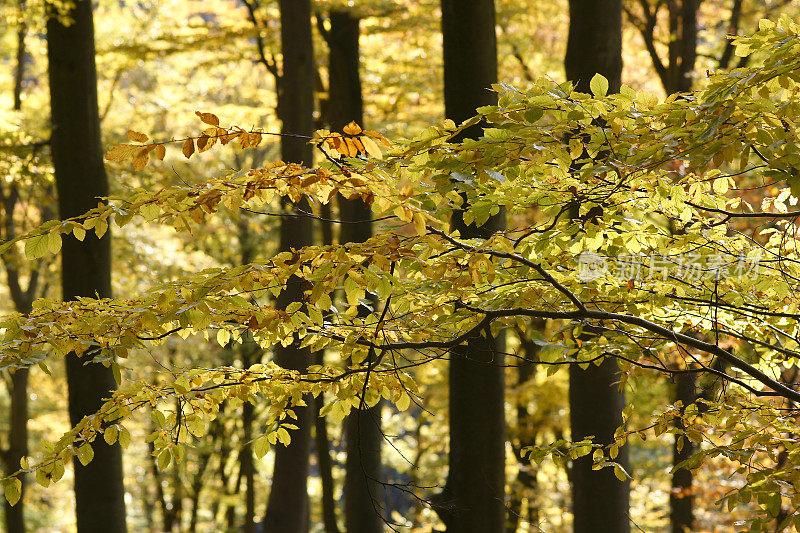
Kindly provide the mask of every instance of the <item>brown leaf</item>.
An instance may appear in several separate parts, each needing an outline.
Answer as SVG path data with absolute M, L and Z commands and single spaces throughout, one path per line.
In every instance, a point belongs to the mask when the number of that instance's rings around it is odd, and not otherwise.
M 148 136 L 146 134 L 134 131 L 129 129 L 127 132 L 127 135 L 129 139 L 135 142 L 145 142 L 148 140 Z
M 127 144 L 122 144 L 112 147 L 110 150 L 106 152 L 105 157 L 107 160 L 119 162 L 123 162 L 137 152 L 139 148 L 138 146 Z
M 149 160 L 149 150 L 146 148 L 142 148 L 134 155 L 132 163 L 134 171 L 139 171 L 143 170 L 146 166 Z
M 350 135 L 358 135 L 363 131 L 362 128 L 353 121 L 352 121 L 343 128 L 343 133 Z
M 195 148 L 194 147 L 194 143 L 193 139 L 187 139 L 183 144 L 182 151 L 184 155 L 188 160 L 194 152 Z
M 215 115 L 211 113 L 207 113 L 196 111 L 196 116 L 200 117 L 201 121 L 207 124 L 214 126 L 219 126 L 219 118 Z

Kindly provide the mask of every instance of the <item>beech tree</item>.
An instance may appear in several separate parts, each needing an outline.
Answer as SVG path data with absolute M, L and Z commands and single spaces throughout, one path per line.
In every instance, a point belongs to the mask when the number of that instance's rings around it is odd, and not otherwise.
M 299 165 L 311 166 L 313 159 L 312 149 L 307 141 L 313 133 L 314 96 L 313 91 L 313 50 L 311 30 L 311 0 L 284 0 L 280 2 L 281 26 L 282 69 L 278 82 L 278 116 L 282 123 L 281 154 L 285 161 Z M 295 430 L 291 444 L 276 450 L 273 477 L 264 522 L 265 530 L 272 532 L 300 533 L 308 529 L 308 505 L 307 482 L 311 436 L 310 408 L 299 398 L 294 404 L 291 413 L 296 423 L 288 425 Z M 313 224 L 311 219 L 303 215 L 311 210 L 308 201 L 302 198 L 288 199 L 282 203 L 289 207 L 289 200 L 296 204 L 296 210 L 282 221 L 280 231 L 280 250 L 288 252 L 310 246 L 313 241 Z M 301 345 L 302 338 L 296 337 L 275 347 L 275 362 L 285 369 L 304 372 L 310 363 L 310 350 Z M 294 275 L 277 297 L 276 308 L 284 310 L 301 305 L 304 299 L 303 279 Z
M 357 533 L 381 533 L 384 528 L 384 511 L 382 502 L 381 447 L 383 436 L 381 428 L 382 401 L 367 410 L 361 403 L 345 420 L 345 438 L 347 449 L 346 470 L 344 491 L 345 531 Z M 329 48 L 328 63 L 328 90 L 327 113 L 332 131 L 361 132 L 350 124 L 364 125 L 362 86 L 359 69 L 360 53 L 360 20 L 355 12 L 344 10 L 331 10 L 328 16 L 329 27 L 326 31 L 323 24 L 323 36 Z M 340 243 L 368 241 L 372 236 L 371 209 L 361 198 L 349 199 L 340 196 L 338 201 L 341 224 L 339 239 Z M 360 314 L 366 316 L 369 307 L 374 305 L 374 299 L 369 299 L 359 307 Z
M 94 207 L 108 195 L 108 184 L 103 161 L 98 110 L 92 3 L 78 0 L 64 12 L 49 9 L 47 25 L 48 63 L 52 126 L 50 145 L 55 173 L 59 216 L 66 219 L 81 215 Z M 91 446 L 87 442 L 84 446 L 86 453 L 75 457 L 75 493 L 77 528 L 79 532 L 99 531 L 126 532 L 122 455 L 120 444 L 100 441 Z M 61 249 L 61 278 L 62 296 L 67 306 L 82 298 L 111 298 L 111 277 L 110 234 L 106 225 L 93 236 L 80 240 L 73 234 L 52 241 L 50 249 L 54 251 Z M 112 368 L 114 356 L 113 351 L 99 357 L 82 359 L 74 351 L 65 355 L 66 362 L 70 423 L 76 427 L 97 411 L 117 386 Z
M 616 93 L 620 90 L 622 65 L 622 6 L 620 0 L 598 2 L 578 0 L 570 0 L 570 21 L 565 66 L 568 79 L 574 82 L 577 90 L 589 93 L 591 80 L 599 73 L 606 81 L 608 93 Z M 571 437 L 574 442 L 589 438 L 604 446 L 609 446 L 616 441 L 616 432 L 622 424 L 622 413 L 625 403 L 617 362 L 613 359 L 604 359 L 598 366 L 592 365 L 584 369 L 576 365 L 571 366 L 569 393 Z M 591 456 L 584 456 L 573 461 L 570 473 L 572 486 L 574 531 L 578 533 L 600 531 L 623 533 L 630 530 L 629 507 L 629 484 L 626 476 L 619 480 L 610 469 L 595 470 Z M 623 468 L 628 469 L 627 446 L 621 446 L 615 459 Z M 577 219 L 586 208 L 578 200 L 571 208 L 570 215 Z M 581 153 L 576 156 L 577 161 L 570 169 L 576 173 L 581 170 L 580 159 L 590 155 Z M 582 127 L 577 127 L 575 136 L 580 136 Z M 590 337 L 584 337 L 583 342 L 591 342 Z
M 450 433 L 447 482 L 437 504 L 437 512 L 450 531 L 471 532 L 500 532 L 505 530 L 505 473 L 504 342 L 503 334 L 495 333 L 494 337 L 483 331 L 469 337 L 467 345 L 454 347 L 450 352 L 448 373 Z M 496 95 L 489 89 L 497 80 L 497 54 L 494 0 L 458 1 L 443 0 L 441 4 L 444 65 L 445 115 L 459 124 L 474 115 L 477 108 L 496 103 Z M 455 210 L 451 221 L 452 229 L 466 239 L 478 238 L 487 239 L 504 227 L 504 215 L 498 212 L 480 224 L 465 219 L 463 211 Z M 479 124 L 475 124 L 459 133 L 457 139 L 478 138 L 481 132 Z
M 431 126 L 413 139 L 392 145 L 380 134 L 351 124 L 341 132 L 320 132 L 307 140 L 320 154 L 318 167 L 280 160 L 243 173 L 234 172 L 157 190 L 134 188 L 72 218 L 50 222 L 0 245 L 0 253 L 16 247 L 33 260 L 59 251 L 63 235 L 86 241 L 136 219 L 186 232 L 223 211 L 246 210 L 297 218 L 286 203 L 318 209 L 338 196 L 363 201 L 386 226 L 366 241 L 294 248 L 236 267 L 214 267 L 155 285 L 146 292 L 122 298 L 85 297 L 69 302 L 37 299 L 30 314 L 8 314 L 0 323 L 3 366 L 23 366 L 71 354 L 104 360 L 193 335 L 227 345 L 249 336 L 265 350 L 281 345 L 328 351 L 336 357 L 325 364 L 293 369 L 268 361 L 247 367 L 190 368 L 165 375 L 159 383 L 127 376 L 111 397 L 59 439 L 35 450 L 20 466 L 45 486 L 62 477 L 66 461 L 90 463 L 103 443 L 129 445 L 131 416 L 152 407 L 155 428 L 148 436 L 160 469 L 185 459 L 185 448 L 205 433 L 225 402 L 255 401 L 264 407 L 266 426 L 251 442 L 256 458 L 305 438 L 294 418 L 310 396 L 330 398 L 320 413 L 338 424 L 357 406 L 373 407 L 383 398 L 404 411 L 418 397 L 412 369 L 433 365 L 480 335 L 490 339 L 511 326 L 524 331 L 541 319 L 551 322 L 540 340 L 536 363 L 556 373 L 559 369 L 616 363 L 622 384 L 646 374 L 673 375 L 690 371 L 725 381 L 718 394 L 686 406 L 665 401 L 640 425 L 627 407 L 612 442 L 575 438 L 530 446 L 524 451 L 529 460 L 564 462 L 590 456 L 594 467 L 627 478 L 620 454 L 628 442 L 674 433 L 703 446 L 681 466 L 694 470 L 711 461 L 727 461 L 746 481 L 723 496 L 726 510 L 750 505 L 746 527 L 757 531 L 799 525 L 794 484 L 797 428 L 792 406 L 800 394 L 781 380 L 777 369 L 795 366 L 800 347 L 793 326 L 799 316 L 794 292 L 798 261 L 794 238 L 800 155 L 792 134 L 800 118 L 800 27 L 786 16 L 776 24 L 764 20 L 755 36 L 736 39 L 736 55 L 753 57 L 748 68 L 709 76 L 706 87 L 685 97 L 663 99 L 622 85 L 616 94 L 607 78 L 593 73 L 586 92 L 543 78 L 524 90 L 496 83 L 497 104 L 482 106 L 459 126 L 450 119 Z M 184 156 L 206 159 L 210 150 L 252 149 L 272 132 L 228 124 L 210 111 L 197 111 L 203 125 Z M 162 159 L 173 142 L 187 147 L 186 139 L 154 140 L 133 130 L 130 143 L 112 148 L 106 158 L 142 170 Z M 509 226 L 487 237 L 464 235 L 450 226 L 454 212 L 468 225 L 483 226 L 505 207 Z M 775 188 L 758 190 L 759 205 L 742 186 L 764 178 Z M 19 479 L 4 478 L 7 500 L 19 498 Z M 380 302 L 366 317 L 359 311 L 369 292 Z M 298 299 L 281 305 L 287 286 L 297 288 Z M 463 138 L 467 128 L 480 124 L 484 132 L 477 138 Z M 755 231 L 741 230 L 758 221 L 770 222 Z M 290 520 L 305 521 L 301 503 Z M 690 171 L 676 172 L 676 158 Z

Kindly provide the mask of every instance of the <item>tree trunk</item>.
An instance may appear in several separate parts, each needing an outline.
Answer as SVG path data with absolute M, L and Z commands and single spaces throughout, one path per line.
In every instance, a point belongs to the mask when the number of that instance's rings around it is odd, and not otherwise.
M 529 529 L 539 527 L 539 511 L 537 499 L 538 485 L 538 467 L 534 466 L 523 451 L 525 447 L 534 446 L 540 429 L 532 413 L 528 410 L 527 399 L 524 397 L 517 400 L 516 410 L 517 418 L 516 438 L 510 439 L 512 449 L 517 462 L 516 491 L 511 491 L 508 514 L 508 533 L 516 532 L 521 521 L 527 523 Z M 538 356 L 540 347 L 527 336 L 526 332 L 520 331 L 520 353 L 524 359 L 518 362 L 517 373 L 517 388 L 521 389 L 536 377 Z M 536 321 L 531 325 L 533 330 L 542 331 L 545 326 L 544 321 Z M 527 504 L 523 510 L 523 500 L 527 500 Z
M 20 460 L 28 455 L 28 395 L 27 388 L 29 371 L 26 367 L 15 370 L 11 375 L 10 410 L 9 446 L 4 455 L 6 475 L 13 473 L 20 469 Z M 26 4 L 24 0 L 20 0 L 19 8 L 22 15 L 17 32 L 17 50 L 13 89 L 13 110 L 21 111 L 24 73 L 24 65 L 26 54 L 25 40 L 27 32 L 27 27 L 24 16 Z M 25 524 L 24 513 L 26 476 L 20 476 L 22 486 L 20 498 L 14 506 L 9 505 L 7 501 L 4 502 L 4 521 L 7 533 L 25 533 Z M 24 294 L 19 291 L 10 290 L 17 311 L 24 314 L 30 313 L 32 300 L 35 296 L 36 282 L 32 278 Z M 15 202 L 8 202 L 5 215 L 13 221 Z M 15 284 L 19 283 L 17 272 L 7 272 L 7 276 L 14 279 Z M 7 240 L 11 235 L 4 235 Z
M 595 436 L 594 442 L 606 445 L 614 441 L 614 432 L 622 423 L 621 413 L 624 406 L 624 395 L 618 392 L 619 369 L 614 359 L 607 359 L 598 367 L 593 364 L 586 371 L 575 365 L 571 366 L 569 394 L 571 432 L 573 441 L 581 440 L 591 435 Z M 593 461 L 591 455 L 574 460 L 572 468 L 572 490 L 574 523 L 573 532 L 578 533 L 621 533 L 630 531 L 629 512 L 629 481 L 619 481 L 611 468 L 592 470 Z M 621 449 L 616 461 L 628 469 L 627 446 Z
M 243 430 L 243 440 L 245 443 L 241 450 L 240 469 L 245 479 L 245 513 L 243 521 L 243 533 L 255 533 L 255 524 L 254 520 L 255 512 L 255 468 L 250 441 L 252 440 L 252 427 L 254 419 L 254 405 L 246 401 L 243 406 L 242 416 Z M 243 368 L 247 368 L 252 364 L 248 360 Z
M 244 533 L 255 533 L 256 525 L 254 521 L 255 513 L 255 466 L 251 444 L 253 423 L 255 419 L 255 406 L 249 402 L 245 402 L 242 407 L 242 439 L 244 443 L 240 451 L 240 471 L 245 480 L 245 511 L 242 529 Z M 239 239 L 241 258 L 241 264 L 246 265 L 252 263 L 255 250 L 253 241 L 249 229 L 249 217 L 244 213 L 239 221 Z M 252 335 L 247 333 L 243 342 L 239 347 L 242 365 L 245 370 L 257 362 L 260 362 L 262 353 L 260 347 L 252 340 Z
M 108 195 L 108 185 L 103 164 L 97 100 L 94 37 L 91 2 L 79 0 L 69 12 L 72 22 L 69 26 L 62 25 L 56 15 L 48 17 L 47 30 L 52 126 L 51 149 L 58 195 L 59 215 L 63 219 L 79 215 L 98 205 L 98 197 Z M 75 459 L 75 488 L 77 527 L 78 533 L 102 531 L 109 533 L 126 531 L 122 455 L 119 444 L 107 445 L 103 439 L 97 439 L 92 443 L 94 458 L 85 468 Z M 79 297 L 111 297 L 110 233 L 99 239 L 88 234 L 82 243 L 71 235 L 63 235 L 62 258 L 62 289 L 64 301 Z M 111 368 L 79 358 L 73 352 L 65 357 L 70 421 L 74 427 L 85 416 L 96 412 L 116 387 Z
M 27 25 L 25 16 L 26 8 L 26 0 L 20 0 L 19 5 L 20 15 L 21 15 L 17 32 L 17 44 L 16 63 L 14 73 L 13 100 L 13 109 L 17 111 L 21 110 L 22 100 L 22 95 L 25 67 L 26 52 L 25 41 L 27 30 Z
M 569 0 L 570 20 L 565 65 L 567 79 L 575 83 L 578 91 L 589 93 L 589 82 L 596 73 L 603 75 L 609 82 L 609 93 L 619 92 L 621 84 L 622 58 L 621 52 L 622 42 L 621 34 L 622 10 L 621 0 Z
M 379 533 L 383 531 L 379 480 L 381 475 L 381 403 L 369 409 L 363 410 L 355 409 L 345 420 L 344 429 L 347 455 L 344 491 L 345 515 L 345 530 L 349 533 Z M 363 102 L 359 68 L 359 40 L 360 34 L 359 19 L 346 11 L 331 11 L 330 16 L 330 29 L 326 35 L 329 51 L 329 93 L 328 110 L 332 130 L 341 131 L 351 120 L 363 126 Z M 340 232 L 340 242 L 364 242 L 372 236 L 371 209 L 361 200 L 349 200 L 339 197 L 340 217 L 343 222 Z M 365 315 L 365 309 L 360 309 L 360 314 Z
M 307 164 L 312 164 L 312 151 L 308 141 L 313 132 L 313 119 L 314 101 L 313 96 L 314 72 L 310 0 L 281 0 L 279 4 L 281 21 L 281 42 L 283 54 L 283 69 L 279 84 L 278 115 L 282 122 L 281 150 L 283 161 Z M 271 533 L 302 533 L 308 530 L 308 501 L 307 486 L 311 433 L 311 412 L 308 406 L 295 408 L 297 430 L 291 432 L 291 445 L 284 447 L 279 445 L 275 451 L 275 463 L 271 488 L 264 520 L 264 531 Z M 280 249 L 302 248 L 313 243 L 313 223 L 307 216 L 283 217 L 280 232 Z M 299 339 L 295 338 L 293 343 L 286 347 L 275 347 L 275 362 L 283 367 L 302 371 L 307 368 L 310 358 L 310 350 L 299 348 Z M 288 281 L 285 289 L 277 298 L 277 308 L 284 308 L 290 303 L 301 299 L 303 291 L 300 279 L 294 276 Z M 307 201 L 303 200 L 295 207 L 306 212 L 311 211 Z
M 570 23 L 565 63 L 567 78 L 575 83 L 578 91 L 589 92 L 590 79 L 598 72 L 608 80 L 610 93 L 619 91 L 621 84 L 622 57 L 621 52 L 621 31 L 622 9 L 621 0 L 570 0 Z M 575 365 L 570 366 L 570 383 L 569 392 L 571 435 L 572 441 L 579 441 L 591 435 L 595 436 L 594 442 L 604 445 L 613 443 L 615 430 L 622 424 L 622 410 L 625 404 L 624 395 L 618 389 L 619 368 L 613 359 L 607 359 L 598 367 L 592 363 L 586 371 Z M 617 480 L 612 469 L 592 470 L 592 455 L 575 460 L 572 467 L 573 529 L 576 533 L 624 533 L 630 531 L 629 510 L 629 482 Z M 624 446 L 615 460 L 627 468 L 629 450 Z
M 448 476 L 444 491 L 436 499 L 436 510 L 449 531 L 460 533 L 493 533 L 505 531 L 505 489 L 504 336 L 494 338 L 477 337 L 451 351 L 449 370 L 450 443 Z M 490 0 L 441 0 L 444 65 L 444 91 L 446 116 L 458 123 L 474 115 L 477 107 L 496 104 L 496 96 L 489 87 L 497 81 L 497 56 L 494 1 Z M 504 215 L 494 216 L 481 227 L 464 225 L 461 212 L 455 212 L 451 223 L 454 230 L 460 231 L 462 238 L 486 238 L 504 227 Z M 476 124 L 461 136 L 475 138 L 481 134 L 481 126 Z
M 685 533 L 693 530 L 692 528 L 694 520 L 692 487 L 693 483 L 693 475 L 691 471 L 681 467 L 672 474 L 672 490 L 670 496 L 670 517 L 672 533 Z M 675 399 L 682 401 L 684 408 L 690 404 L 695 402 L 697 398 L 696 383 L 696 373 L 684 373 L 678 375 L 675 387 Z M 686 438 L 682 439 L 682 447 L 678 447 L 679 435 L 675 435 L 675 439 L 673 443 L 673 466 L 678 464 L 692 456 L 696 449 L 695 443 Z M 683 429 L 683 423 L 677 422 L 678 429 Z
M 28 396 L 27 387 L 29 371 L 21 368 L 15 370 L 11 375 L 11 403 L 10 407 L 11 415 L 11 424 L 9 434 L 9 445 L 6 456 L 6 473 L 16 472 L 20 467 L 20 460 L 28 455 L 28 432 L 27 428 L 28 416 Z M 22 477 L 22 493 L 19 501 L 13 507 L 5 501 L 5 511 L 4 520 L 7 533 L 25 533 L 24 508 L 25 478 Z
M 325 533 L 340 533 L 336 516 L 336 504 L 332 471 L 332 461 L 330 453 L 330 443 L 327 430 L 327 423 L 325 417 L 320 416 L 320 410 L 324 402 L 324 397 L 322 393 L 315 399 L 313 412 L 315 431 L 315 449 L 322 488 L 321 496 L 323 527 Z M 324 352 L 320 351 L 314 354 L 314 364 L 322 365 Z

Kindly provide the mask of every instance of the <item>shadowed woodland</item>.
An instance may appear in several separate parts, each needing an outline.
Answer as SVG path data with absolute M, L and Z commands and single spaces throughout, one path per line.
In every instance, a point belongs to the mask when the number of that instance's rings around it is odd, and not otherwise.
M 800 189 L 800 6 L 789 0 L 241 0 L 7 0 L 0 5 L 0 223 L 0 451 L 4 532 L 454 533 L 794 531 L 800 529 L 800 250 L 797 245 Z

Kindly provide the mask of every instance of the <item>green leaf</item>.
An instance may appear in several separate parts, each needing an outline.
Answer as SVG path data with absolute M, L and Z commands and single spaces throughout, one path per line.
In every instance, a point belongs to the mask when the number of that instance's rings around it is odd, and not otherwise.
M 171 455 L 168 450 L 162 450 L 159 454 L 157 460 L 157 465 L 160 470 L 165 470 L 169 465 L 171 461 Z
M 119 432 L 116 426 L 109 426 L 103 434 L 104 439 L 107 444 L 112 445 L 116 442 L 117 438 Z
M 13 506 L 18 502 L 21 496 L 22 482 L 17 478 L 12 478 L 6 482 L 5 487 L 5 497 L 9 504 Z
M 94 452 L 91 445 L 87 443 L 84 443 L 76 449 L 76 454 L 80 463 L 84 466 L 88 465 L 94 457 Z
M 50 242 L 50 234 L 44 234 L 32 237 L 25 242 L 25 255 L 28 260 L 38 259 L 48 253 Z
M 62 242 L 62 236 L 58 233 L 51 233 L 48 237 L 48 251 L 53 254 L 57 254 L 61 250 Z
M 266 436 L 262 436 L 257 438 L 253 443 L 253 452 L 257 459 L 260 459 L 265 456 L 269 448 L 269 442 Z
M 602 97 L 607 95 L 609 87 L 608 81 L 605 77 L 598 73 L 593 76 L 590 82 L 590 89 L 592 93 L 595 97 Z

